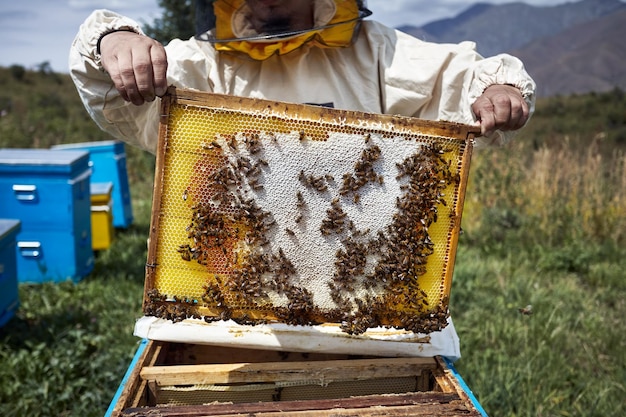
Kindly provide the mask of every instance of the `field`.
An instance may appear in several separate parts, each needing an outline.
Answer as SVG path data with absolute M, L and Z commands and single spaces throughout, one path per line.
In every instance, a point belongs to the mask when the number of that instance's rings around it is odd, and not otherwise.
M 626 96 L 618 90 L 609 93 L 540 99 L 535 116 L 516 141 L 501 149 L 487 149 L 475 153 L 468 187 L 450 308 L 461 342 L 462 358 L 455 364 L 488 413 L 493 416 L 595 416 L 626 415 L 626 375 L 626 213 Z M 103 416 L 139 342 L 132 334 L 135 319 L 140 315 L 154 167 L 154 157 L 136 149 L 127 147 L 135 223 L 129 229 L 117 231 L 113 247 L 97 255 L 95 271 L 79 283 L 20 285 L 21 306 L 16 315 L 0 332 L 0 416 Z M 66 76 L 43 71 L 32 72 L 13 67 L 0 69 L 0 147 L 47 147 L 54 144 L 109 139 L 90 122 Z

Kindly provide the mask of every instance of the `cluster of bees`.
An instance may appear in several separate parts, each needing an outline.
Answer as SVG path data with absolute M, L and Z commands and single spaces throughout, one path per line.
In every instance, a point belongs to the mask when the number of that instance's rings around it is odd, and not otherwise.
M 369 182 L 373 182 L 382 185 L 384 181 L 384 177 L 376 172 L 374 168 L 374 163 L 379 159 L 381 152 L 380 148 L 376 145 L 369 145 L 363 152 L 359 161 L 355 164 L 354 173 L 345 173 L 343 177 L 343 182 L 339 191 L 340 195 L 345 196 L 352 193 L 354 204 L 360 202 L 360 195 L 357 191 Z M 371 139 L 369 133 L 365 138 L 366 144 L 369 144 Z
M 310 325 L 328 322 L 340 323 L 343 331 L 349 334 L 362 334 L 370 327 L 387 326 L 423 333 L 441 330 L 447 323 L 447 299 L 436 306 L 429 306 L 427 293 L 419 287 L 418 278 L 426 273 L 426 260 L 435 250 L 427 229 L 437 218 L 438 205 L 447 205 L 444 189 L 461 181 L 446 155 L 447 151 L 435 143 L 421 145 L 414 154 L 397 164 L 397 180 L 401 185 L 401 196 L 395 201 L 396 211 L 390 224 L 373 233 L 368 230 L 358 230 L 342 208 L 342 204 L 358 204 L 363 187 L 384 185 L 384 177 L 377 172 L 377 162 L 381 155 L 381 149 L 372 143 L 370 135 L 365 136 L 365 147 L 352 172 L 345 173 L 338 189 L 339 195 L 332 200 L 319 229 L 323 236 L 338 235 L 342 246 L 335 254 L 335 274 L 327 282 L 330 297 L 336 306 L 321 308 L 315 304 L 310 290 L 297 284 L 298 271 L 280 247 L 274 254 L 268 246 L 270 232 L 280 232 L 272 214 L 258 206 L 253 197 L 247 196 L 242 185 L 257 193 L 263 191 L 263 177 L 267 162 L 262 158 L 263 148 L 260 132 L 249 131 L 237 136 L 231 135 L 204 145 L 204 149 L 224 155 L 224 148 L 229 148 L 232 158 L 209 176 L 210 201 L 193 201 L 191 222 L 187 228 L 189 242 L 179 245 L 178 250 L 182 259 L 207 265 L 216 251 L 223 251 L 228 272 L 209 275 L 202 300 L 169 299 L 155 292 L 148 295 L 144 313 L 178 321 L 187 317 L 200 318 L 197 308 L 201 304 L 219 313 L 202 317 L 207 321 L 231 319 L 242 324 L 259 324 L 269 320 L 298 325 Z M 297 177 L 303 187 L 325 194 L 335 179 L 330 175 L 314 176 L 303 171 Z M 306 199 L 301 191 L 296 191 L 296 223 L 300 223 L 307 214 Z M 238 153 L 240 143 L 244 144 L 249 156 Z M 237 241 L 245 243 L 245 250 L 232 244 Z M 286 227 L 283 231 L 291 236 L 296 233 Z M 259 310 L 268 313 L 259 319 Z M 275 142 L 275 136 L 270 132 L 267 136 Z M 299 141 L 307 137 L 300 132 Z
M 192 299 L 183 299 L 174 296 L 170 299 L 155 289 L 150 289 L 147 293 L 146 301 L 144 304 L 144 313 L 150 316 L 154 316 L 170 320 L 175 323 L 182 321 L 188 318 L 195 318 L 199 319 L 202 317 L 198 310 L 197 301 Z
M 188 228 L 189 232 L 188 237 L 193 243 L 180 245 L 178 250 L 183 260 L 188 261 L 194 260 L 202 265 L 208 265 L 211 258 L 210 248 L 223 248 L 227 239 L 233 237 L 227 228 L 223 217 L 206 206 L 200 204 L 193 207 L 193 215 L 191 224 Z
M 447 299 L 435 306 L 429 306 L 427 293 L 419 287 L 418 278 L 426 272 L 427 257 L 434 252 L 434 245 L 428 233 L 429 226 L 437 220 L 437 206 L 446 204 L 444 190 L 451 184 L 458 184 L 460 177 L 452 171 L 450 161 L 445 158 L 446 152 L 434 143 L 423 147 L 417 152 L 397 165 L 398 173 L 395 180 L 402 181 L 402 196 L 396 200 L 396 210 L 391 224 L 377 232 L 376 237 L 369 237 L 369 231 L 357 231 L 350 223 L 348 237 L 342 240 L 343 248 L 337 252 L 335 264 L 336 272 L 329 286 L 333 300 L 344 311 L 352 311 L 340 317 L 341 327 L 348 334 L 359 334 L 371 327 L 391 323 L 396 327 L 419 333 L 428 333 L 440 330 L 447 325 Z M 381 177 L 373 170 L 373 165 L 379 154 L 378 148 L 370 147 L 363 152 L 363 158 L 355 165 L 355 175 L 345 175 L 342 191 L 355 192 L 368 182 L 382 185 Z M 374 257 L 378 260 L 370 272 L 365 272 L 369 257 Z M 375 290 L 366 293 L 364 297 L 353 296 L 358 289 Z

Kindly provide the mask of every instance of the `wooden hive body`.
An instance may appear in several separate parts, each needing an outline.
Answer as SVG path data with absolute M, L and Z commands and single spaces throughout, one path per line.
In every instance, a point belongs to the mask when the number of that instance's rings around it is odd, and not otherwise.
M 484 411 L 451 363 L 442 357 L 426 358 L 389 358 L 293 352 L 283 352 L 151 341 L 144 339 L 107 413 L 107 417 L 135 416 L 185 417 L 234 416 L 312 416 L 319 417 L 342 416 L 485 416 Z

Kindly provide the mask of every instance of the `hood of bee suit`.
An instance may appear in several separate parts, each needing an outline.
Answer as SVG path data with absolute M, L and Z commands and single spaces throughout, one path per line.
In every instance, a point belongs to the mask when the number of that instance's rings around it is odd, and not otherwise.
M 265 37 L 254 30 L 248 17 L 252 12 L 247 6 L 244 0 L 217 0 L 214 4 L 214 10 L 216 18 L 215 38 L 215 49 L 221 51 L 233 51 L 244 52 L 252 58 L 258 60 L 264 60 L 275 54 L 282 55 L 290 52 L 307 43 L 312 43 L 319 47 L 342 47 L 349 46 L 352 42 L 360 21 L 359 9 L 355 0 L 314 0 L 314 28 L 291 35 Z

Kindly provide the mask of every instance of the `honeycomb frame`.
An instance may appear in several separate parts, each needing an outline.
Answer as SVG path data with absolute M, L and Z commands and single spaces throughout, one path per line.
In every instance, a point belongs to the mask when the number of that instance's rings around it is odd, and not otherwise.
M 338 325 L 345 333 L 358 335 L 375 326 L 393 327 L 419 333 L 438 331 L 447 325 L 449 295 L 474 138 L 479 128 L 456 123 L 428 121 L 409 117 L 381 115 L 170 88 L 163 99 L 162 104 L 144 296 L 144 314 L 178 322 L 190 318 L 208 322 L 231 319 L 240 324 L 281 323 L 306 326 L 320 324 Z

